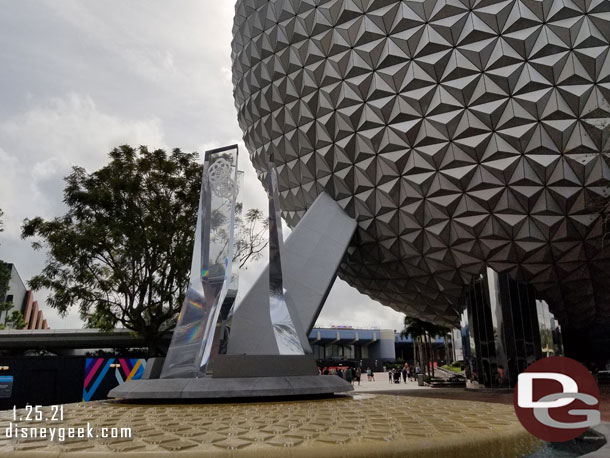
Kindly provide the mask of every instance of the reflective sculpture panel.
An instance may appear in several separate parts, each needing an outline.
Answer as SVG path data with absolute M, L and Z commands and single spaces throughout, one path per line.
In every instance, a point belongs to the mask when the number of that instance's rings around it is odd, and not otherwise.
M 162 371 L 161 378 L 192 377 L 204 375 L 210 359 L 218 352 L 219 340 L 214 338 L 222 306 L 231 282 L 236 193 L 237 195 L 237 168 L 238 150 L 237 145 L 206 152 L 199 207 L 189 285 L 185 299 Z
M 216 327 L 215 342 L 212 348 L 218 348 L 218 354 L 226 354 L 231 330 L 232 319 L 235 311 L 239 304 L 236 299 L 237 298 L 239 282 L 239 260 L 236 258 L 232 265 L 232 272 L 227 294 L 221 308 L 219 317 Z M 243 193 L 244 171 L 238 171 L 237 180 L 237 190 L 235 211 L 236 219 L 243 216 L 242 191 Z M 238 258 L 238 253 L 239 236 L 235 234 L 233 244 L 234 250 L 233 257 Z
M 301 355 L 305 353 L 289 310 L 287 303 L 289 296 L 283 285 L 281 254 L 283 242 L 277 178 L 274 162 L 272 157 L 269 163 L 267 176 L 268 184 L 269 212 L 269 303 L 272 326 L 280 355 Z

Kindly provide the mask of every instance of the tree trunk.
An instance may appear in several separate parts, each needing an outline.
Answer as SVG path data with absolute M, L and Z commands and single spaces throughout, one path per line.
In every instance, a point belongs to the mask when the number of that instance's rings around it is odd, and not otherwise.
M 426 375 L 427 371 L 426 362 L 426 357 L 424 341 L 424 337 L 423 334 L 420 338 L 419 348 L 421 359 L 421 363 L 420 365 L 422 374 Z
M 426 339 L 426 343 L 427 359 L 426 364 L 429 378 L 432 374 L 431 369 L 431 365 L 433 357 L 431 350 L 429 338 L 429 336 L 426 332 L 425 341 Z
M 435 360 L 434 353 L 434 349 L 432 343 L 432 338 L 429 333 L 428 336 L 428 343 L 430 351 L 430 366 L 429 364 L 430 369 L 431 377 L 434 377 L 435 373 L 434 372 L 434 358 Z
M 148 358 L 155 357 L 165 356 L 161 348 L 161 340 L 158 334 L 148 333 L 143 335 L 147 348 L 147 354 Z
M 421 346 L 420 346 L 422 357 L 422 373 L 427 376 L 428 368 L 428 363 L 427 365 L 428 357 L 427 350 L 425 342 L 425 335 L 421 337 Z
M 416 350 L 416 341 L 414 336 L 412 340 L 413 352 L 413 365 L 415 366 L 417 365 Z
M 421 343 L 421 336 L 417 336 L 417 353 L 418 361 L 417 363 L 420 369 L 420 372 L 423 373 L 425 369 L 423 365 L 423 357 Z
M 425 343 L 425 335 L 421 337 L 420 350 L 421 350 L 422 362 L 422 373 L 427 376 L 427 360 L 428 358 L 427 351 Z

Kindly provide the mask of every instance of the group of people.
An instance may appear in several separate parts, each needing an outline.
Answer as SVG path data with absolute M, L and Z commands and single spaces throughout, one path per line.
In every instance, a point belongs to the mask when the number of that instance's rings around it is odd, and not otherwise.
M 400 383 L 402 378 L 402 383 L 407 383 L 407 381 L 417 381 L 417 377 L 421 372 L 419 365 L 411 365 L 406 362 L 402 368 L 393 368 L 388 371 L 388 375 L 389 383 Z M 357 383 L 359 386 L 364 372 L 361 367 L 353 367 L 348 366 L 344 367 L 319 369 L 321 375 L 336 375 L 341 377 L 353 385 Z M 366 372 L 368 382 L 375 381 L 375 376 L 370 367 L 367 367 Z
M 391 368 L 388 372 L 389 383 L 400 383 L 402 378 L 402 382 L 406 384 L 409 381 L 416 381 L 418 376 L 421 372 L 419 365 L 410 365 L 406 362 L 402 368 Z M 353 385 L 357 383 L 359 386 L 364 371 L 359 367 L 353 367 L 348 366 L 344 367 L 319 369 L 321 375 L 336 375 L 341 377 Z M 370 367 L 367 367 L 366 372 L 368 382 L 375 381 L 375 376 Z
M 392 368 L 392 369 L 388 371 L 389 383 L 400 383 L 401 375 L 403 383 L 407 384 L 407 379 L 410 381 L 415 381 L 417 376 L 421 371 L 419 365 L 414 366 L 407 363 L 405 363 L 404 367 L 401 369 Z
M 358 385 L 360 385 L 362 374 L 362 369 L 359 367 L 347 367 L 343 368 L 338 368 L 325 369 L 319 372 L 324 375 L 336 375 L 341 377 L 353 385 L 357 382 Z M 375 381 L 374 373 L 369 366 L 366 370 L 366 373 L 368 381 Z

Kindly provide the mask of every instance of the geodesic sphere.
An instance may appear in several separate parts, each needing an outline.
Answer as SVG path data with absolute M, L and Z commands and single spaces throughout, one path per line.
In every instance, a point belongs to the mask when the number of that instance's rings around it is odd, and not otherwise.
M 364 293 L 407 314 L 440 323 L 456 323 L 461 291 L 486 265 L 531 282 L 559 317 L 583 326 L 601 313 L 608 317 L 607 258 L 599 243 L 602 226 L 595 204 L 608 193 L 610 166 L 608 129 L 603 129 L 610 116 L 610 0 L 409 0 L 237 0 L 232 48 L 234 93 L 239 122 L 255 168 L 263 175 L 272 152 L 277 164 L 283 214 L 289 224 L 294 226 L 319 193 L 326 190 L 359 224 L 357 235 L 340 269 L 340 276 Z

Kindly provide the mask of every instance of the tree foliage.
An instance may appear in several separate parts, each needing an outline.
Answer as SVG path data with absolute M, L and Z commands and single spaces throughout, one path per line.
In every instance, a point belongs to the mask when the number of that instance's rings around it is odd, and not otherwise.
M 4 317 L 0 325 L 0 330 L 7 329 L 23 329 L 26 325 L 21 312 L 16 310 L 9 314 L 8 312 L 14 307 L 13 302 L 6 300 L 9 288 L 9 284 L 11 276 L 11 270 L 6 263 L 0 260 L 0 317 Z
M 421 320 L 420 319 L 406 316 L 404 320 L 404 327 L 401 333 L 401 337 L 411 337 L 413 341 L 414 362 L 418 361 L 424 373 L 429 375 L 434 376 L 434 371 L 432 357 L 433 354 L 432 341 L 435 337 L 444 337 L 450 332 L 448 328 Z
M 188 277 L 201 180 L 201 170 L 196 153 L 184 153 L 177 148 L 169 154 L 162 150 L 149 151 L 145 146 L 135 149 L 126 145 L 111 150 L 109 164 L 90 174 L 76 166 L 65 180 L 64 201 L 68 209 L 65 215 L 49 220 L 38 217 L 25 221 L 22 230 L 23 238 L 34 238 L 33 247 L 39 249 L 44 246 L 49 252 L 43 272 L 31 279 L 30 286 L 36 290 L 45 288 L 51 291 L 46 303 L 65 315 L 72 306 L 77 306 L 87 326 L 109 330 L 120 324 L 139 333 L 147 342 L 152 352 L 156 352 L 161 334 L 173 327 L 182 303 Z
M 49 220 L 38 217 L 24 221 L 22 236 L 33 240 L 32 245 L 35 249 L 47 248 L 47 260 L 42 272 L 28 282 L 34 290 L 45 288 L 51 291 L 46 303 L 64 315 L 76 305 L 86 326 L 109 330 L 119 325 L 137 332 L 147 343 L 151 354 L 159 352 L 159 343 L 163 334 L 173 328 L 182 305 L 189 277 L 201 182 L 201 166 L 196 153 L 185 153 L 176 148 L 170 154 L 162 150 L 149 151 L 146 147 L 133 148 L 126 145 L 111 150 L 109 164 L 90 174 L 81 167 L 74 167 L 71 174 L 65 178 L 64 201 L 68 209 L 65 215 Z M 263 240 L 258 228 L 263 218 L 257 211 L 247 211 L 242 226 L 253 236 L 242 241 L 238 224 L 238 259 L 242 264 L 257 257 Z
M 9 283 L 11 276 L 11 272 L 7 264 L 0 260 L 0 301 L 4 301 L 8 292 L 9 287 Z
M 22 313 L 15 309 L 12 313 L 5 315 L 3 322 L 4 323 L 0 323 L 0 330 L 9 329 L 23 329 L 26 327 L 27 323 L 26 323 Z M 8 309 L 12 308 L 13 304 L 9 302 L 4 304 L 11 305 Z
M 8 292 L 11 275 L 11 270 L 9 269 L 7 264 L 0 260 L 0 316 L 4 315 L 4 323 L 0 323 L 0 330 L 6 328 L 11 322 L 9 319 L 8 312 L 13 306 L 13 302 L 6 301 L 6 297 Z M 0 233 L 4 230 L 2 217 L 5 216 L 1 208 L 0 210 Z

